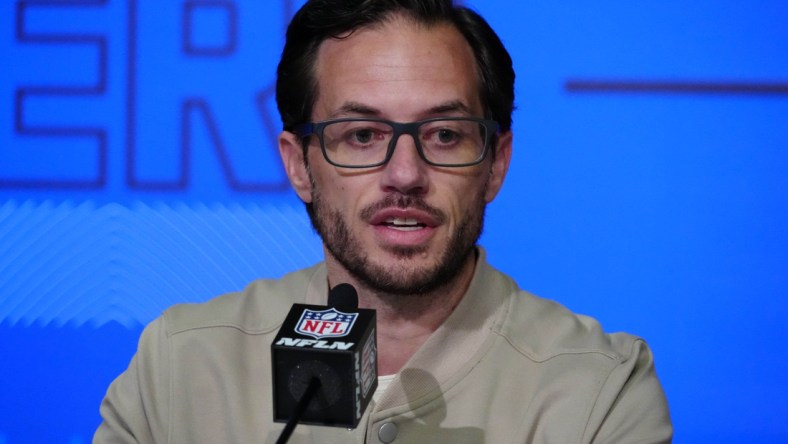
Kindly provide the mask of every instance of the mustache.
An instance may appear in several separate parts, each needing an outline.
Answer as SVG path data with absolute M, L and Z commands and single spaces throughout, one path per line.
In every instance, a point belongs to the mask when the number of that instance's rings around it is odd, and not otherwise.
M 368 221 L 378 212 L 387 208 L 398 208 L 403 209 L 410 208 L 419 210 L 428 214 L 438 223 L 441 224 L 445 222 L 447 218 L 444 212 L 426 203 L 422 198 L 413 196 L 403 195 L 389 194 L 379 201 L 369 205 L 363 208 L 360 213 L 362 220 Z

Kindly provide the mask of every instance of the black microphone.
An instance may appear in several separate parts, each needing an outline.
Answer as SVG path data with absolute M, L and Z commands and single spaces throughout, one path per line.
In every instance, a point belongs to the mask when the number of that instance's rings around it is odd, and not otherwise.
M 298 422 L 306 424 L 356 428 L 377 386 L 376 310 L 357 308 L 358 302 L 356 290 L 349 284 L 340 284 L 329 291 L 329 306 L 294 304 L 284 321 L 271 346 L 273 377 L 274 422 L 288 422 L 279 439 L 286 438 Z
M 358 306 L 358 297 L 357 292 L 351 284 L 345 283 L 340 283 L 329 291 L 328 300 L 328 307 L 341 307 L 349 309 L 356 309 Z

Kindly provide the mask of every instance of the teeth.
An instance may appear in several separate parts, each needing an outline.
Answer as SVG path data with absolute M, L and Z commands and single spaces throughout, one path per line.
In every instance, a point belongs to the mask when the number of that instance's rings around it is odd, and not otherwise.
M 386 220 L 386 223 L 396 225 L 413 226 L 418 225 L 418 221 L 414 218 L 390 218 Z
M 386 220 L 386 224 L 388 224 L 395 228 L 408 231 L 412 230 L 416 230 L 421 228 L 419 222 L 414 218 L 398 218 L 394 217 Z

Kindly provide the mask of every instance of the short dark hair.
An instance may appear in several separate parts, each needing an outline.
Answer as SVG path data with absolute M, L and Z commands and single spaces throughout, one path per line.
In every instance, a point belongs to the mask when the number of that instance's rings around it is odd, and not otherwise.
M 477 13 L 465 7 L 455 6 L 451 0 L 308 0 L 294 16 L 287 30 L 286 41 L 277 71 L 276 98 L 284 130 L 291 131 L 295 125 L 310 121 L 318 90 L 314 67 L 319 45 L 328 38 L 336 38 L 363 27 L 383 22 L 395 14 L 401 13 L 421 24 L 432 25 L 445 23 L 453 25 L 464 37 L 474 53 L 480 82 L 480 98 L 484 107 L 485 118 L 492 119 L 499 123 L 501 131 L 505 132 L 511 129 L 511 115 L 514 108 L 514 72 L 510 55 L 496 34 L 485 20 Z

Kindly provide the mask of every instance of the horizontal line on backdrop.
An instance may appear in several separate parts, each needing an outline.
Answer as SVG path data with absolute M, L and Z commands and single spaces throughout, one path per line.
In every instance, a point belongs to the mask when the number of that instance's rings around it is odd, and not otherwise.
M 740 94 L 763 95 L 788 95 L 788 82 L 734 82 L 712 81 L 659 81 L 637 80 L 599 80 L 571 79 L 566 81 L 564 87 L 567 92 L 574 93 L 624 93 L 628 94 L 651 93 L 686 94 Z

